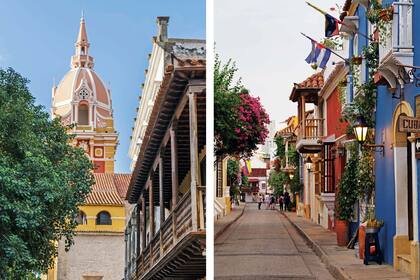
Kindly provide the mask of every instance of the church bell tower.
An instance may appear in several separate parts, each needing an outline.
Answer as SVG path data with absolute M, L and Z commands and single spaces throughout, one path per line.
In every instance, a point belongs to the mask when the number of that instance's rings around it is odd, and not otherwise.
M 52 116 L 61 118 L 63 125 L 74 125 L 69 129 L 69 133 L 76 135 L 73 141 L 74 145 L 80 147 L 85 151 L 86 155 L 93 163 L 95 167 L 94 173 L 114 173 L 114 160 L 116 149 L 118 142 L 118 136 L 114 128 L 111 94 L 111 92 L 99 76 L 94 70 L 94 59 L 89 53 L 90 44 L 87 36 L 85 18 L 82 16 L 80 23 L 79 33 L 75 45 L 75 53 L 71 58 L 70 69 L 57 86 L 54 85 L 52 89 Z

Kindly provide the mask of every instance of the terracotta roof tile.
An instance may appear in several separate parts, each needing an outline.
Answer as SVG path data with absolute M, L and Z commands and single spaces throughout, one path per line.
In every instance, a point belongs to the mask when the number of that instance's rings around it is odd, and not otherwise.
M 247 177 L 266 177 L 267 175 L 266 171 L 268 170 L 265 168 L 253 168 L 250 170 L 252 170 L 250 175 Z
M 322 72 L 318 72 L 312 75 L 302 82 L 298 84 L 297 85 L 298 88 L 322 88 L 324 84 L 324 71 L 320 71 Z
M 114 179 L 115 185 L 119 194 L 122 199 L 125 199 L 128 188 L 131 178 L 131 174 L 114 174 Z
M 91 187 L 91 193 L 87 197 L 84 204 L 91 205 L 124 205 L 123 200 L 125 199 L 125 195 L 131 176 L 130 174 L 122 174 L 100 173 L 94 173 L 95 184 Z

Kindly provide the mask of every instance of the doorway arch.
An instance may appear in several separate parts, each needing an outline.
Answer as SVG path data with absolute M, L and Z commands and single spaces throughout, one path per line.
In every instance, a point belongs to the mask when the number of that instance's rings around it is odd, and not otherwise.
M 409 103 L 405 101 L 401 101 L 394 110 L 393 119 L 393 143 L 394 165 L 395 198 L 396 236 L 412 236 L 413 224 L 413 207 L 409 207 L 409 201 L 410 191 L 412 190 L 411 177 L 410 175 L 412 171 L 411 164 L 411 145 L 407 143 L 409 134 L 399 131 L 398 121 L 400 116 L 407 116 L 412 117 L 414 116 L 413 111 Z M 412 196 L 410 198 L 412 202 Z

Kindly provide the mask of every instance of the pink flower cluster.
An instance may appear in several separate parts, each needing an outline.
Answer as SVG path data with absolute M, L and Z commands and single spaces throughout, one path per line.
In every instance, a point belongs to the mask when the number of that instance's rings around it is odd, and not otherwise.
M 263 144 L 265 140 L 268 135 L 268 130 L 266 125 L 270 123 L 269 117 L 265 110 L 261 105 L 259 97 L 253 97 L 246 92 L 240 93 L 241 103 L 238 109 L 239 109 L 238 115 L 239 119 L 239 127 L 235 127 L 235 132 L 237 136 L 238 144 L 238 148 L 248 150 L 251 149 L 255 149 L 257 144 Z

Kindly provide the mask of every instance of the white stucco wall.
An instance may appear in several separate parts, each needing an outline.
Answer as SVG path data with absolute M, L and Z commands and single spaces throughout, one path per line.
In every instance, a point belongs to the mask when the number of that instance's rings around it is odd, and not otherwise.
M 102 280 L 121 280 L 124 276 L 124 262 L 125 254 L 124 233 L 117 235 L 104 235 L 100 236 L 96 235 L 78 234 L 74 239 L 75 243 L 67 253 L 64 249 L 64 242 L 60 241 L 58 261 L 58 280 L 84 280 L 83 276 L 103 276 Z

